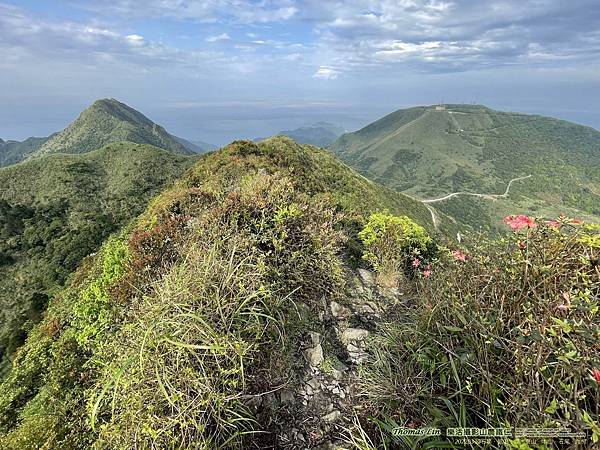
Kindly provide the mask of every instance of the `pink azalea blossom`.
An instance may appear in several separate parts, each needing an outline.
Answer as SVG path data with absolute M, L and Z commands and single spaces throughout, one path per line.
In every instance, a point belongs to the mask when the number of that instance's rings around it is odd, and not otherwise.
M 415 268 L 420 266 L 421 262 L 418 258 L 414 258 L 412 262 L 412 266 L 415 267 Z
M 503 222 L 509 226 L 512 230 L 516 231 L 520 230 L 524 228 L 535 228 L 537 225 L 534 219 L 529 217 L 525 215 L 518 215 L 516 216 L 512 215 L 504 218 Z
M 431 274 L 431 271 L 429 270 L 425 270 L 423 273 L 424 278 L 429 278 Z
M 595 368 L 592 370 L 593 376 L 596 382 L 600 383 L 600 370 L 599 370 L 596 368 Z
M 560 228 L 561 225 L 559 221 L 555 220 L 550 220 L 545 222 L 548 227 L 551 228 Z
M 467 255 L 461 251 L 459 250 L 454 250 L 452 253 L 453 258 L 458 261 L 466 261 L 467 257 Z

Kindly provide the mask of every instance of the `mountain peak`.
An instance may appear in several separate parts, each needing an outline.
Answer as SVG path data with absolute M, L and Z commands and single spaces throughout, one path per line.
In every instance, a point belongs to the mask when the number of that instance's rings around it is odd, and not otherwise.
M 288 136 L 301 144 L 309 144 L 321 147 L 326 147 L 336 140 L 341 135 L 346 131 L 344 129 L 328 122 L 321 121 L 313 124 L 291 130 L 280 131 L 280 134 Z
M 535 115 L 495 110 L 479 104 L 436 104 L 397 110 L 357 131 L 343 135 L 331 146 L 332 150 L 348 163 L 367 175 L 395 189 L 428 201 L 433 200 L 437 208 L 466 225 L 488 227 L 490 223 L 501 224 L 501 218 L 511 211 L 521 211 L 528 214 L 552 217 L 562 214 L 586 218 L 586 214 L 597 215 L 600 210 L 600 197 L 597 190 L 600 179 L 597 170 L 589 170 L 600 166 L 600 132 L 562 120 Z M 514 180 L 520 180 L 511 186 L 507 185 Z
M 82 112 L 77 119 L 64 130 L 51 137 L 39 150 L 35 155 L 58 153 L 85 153 L 115 142 L 128 141 L 140 144 L 148 144 L 176 153 L 191 154 L 192 152 L 166 132 L 164 128 L 155 123 L 138 111 L 125 104 L 113 98 L 104 98 L 96 101 Z

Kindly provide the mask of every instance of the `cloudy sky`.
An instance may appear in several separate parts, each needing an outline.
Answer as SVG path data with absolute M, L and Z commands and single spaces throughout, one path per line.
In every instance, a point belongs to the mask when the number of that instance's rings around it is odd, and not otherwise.
M 63 128 L 96 98 L 113 97 L 129 104 L 180 136 L 222 144 L 236 138 L 263 136 L 323 119 L 354 130 L 396 109 L 419 104 L 446 102 L 481 103 L 498 109 L 545 114 L 580 122 L 600 129 L 600 0 L 338 0 L 0 0 L 0 138 L 20 139 L 31 135 L 45 135 Z

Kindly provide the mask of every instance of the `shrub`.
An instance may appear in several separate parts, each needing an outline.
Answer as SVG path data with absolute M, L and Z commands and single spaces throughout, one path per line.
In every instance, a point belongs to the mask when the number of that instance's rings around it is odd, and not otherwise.
M 362 368 L 361 391 L 367 405 L 401 424 L 461 426 L 494 427 L 567 427 L 587 430 L 594 443 L 600 438 L 598 425 L 600 390 L 596 369 L 600 367 L 600 331 L 599 310 L 600 282 L 599 249 L 592 244 L 598 234 L 593 228 L 569 225 L 569 221 L 551 222 L 520 220 L 525 226 L 512 227 L 516 230 L 510 238 L 492 243 L 483 241 L 473 247 L 467 260 L 447 258 L 440 266 L 435 281 L 422 280 L 417 302 L 408 310 L 398 313 L 382 326 L 374 344 L 372 362 Z
M 363 259 L 369 262 L 378 274 L 378 279 L 381 284 L 388 286 L 395 286 L 398 281 L 398 277 L 409 269 L 412 261 L 418 261 L 418 265 L 431 259 L 435 252 L 435 246 L 432 239 L 427 233 L 424 228 L 405 216 L 395 216 L 385 213 L 375 213 L 371 214 L 365 227 L 359 232 L 359 236 L 365 248 Z
M 76 339 L 82 347 L 88 346 L 88 341 L 104 330 L 111 323 L 108 287 L 124 274 L 129 251 L 125 243 L 117 238 L 112 238 L 107 241 L 102 250 L 102 273 L 81 292 L 79 302 L 75 305 L 74 312 L 75 317 L 74 326 L 77 330 Z

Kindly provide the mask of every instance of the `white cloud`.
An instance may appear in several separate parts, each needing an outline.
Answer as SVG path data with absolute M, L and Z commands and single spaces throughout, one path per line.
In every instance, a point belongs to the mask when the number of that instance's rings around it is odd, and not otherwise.
M 226 41 L 231 39 L 229 35 L 227 33 L 223 33 L 218 35 L 212 36 L 210 36 L 205 39 L 206 42 L 211 42 Z
M 172 18 L 180 20 L 188 20 L 208 23 L 227 22 L 251 24 L 256 23 L 267 23 L 285 21 L 296 15 L 298 11 L 294 0 L 262 0 L 258 1 L 252 0 L 145 0 L 142 7 L 135 0 L 97 0 L 93 2 L 86 0 L 74 0 L 82 8 L 101 14 L 116 14 L 120 16 L 135 17 Z
M 596 25 L 600 17 L 600 4 L 595 0 L 583 0 L 577 8 L 558 0 L 456 0 L 451 1 L 433 0 L 348 0 L 336 2 L 320 2 L 308 0 L 311 8 L 304 14 L 316 23 L 315 30 L 318 36 L 318 61 L 335 70 L 348 72 L 354 69 L 366 69 L 381 70 L 383 66 L 402 64 L 403 70 L 434 71 L 478 70 L 517 65 L 534 65 L 559 63 L 568 59 L 571 64 L 588 64 L 600 56 L 600 40 Z
M 135 46 L 139 46 L 144 45 L 144 37 L 136 34 L 132 34 L 130 35 L 125 36 L 125 38 L 131 45 Z
M 333 80 L 337 78 L 339 74 L 340 73 L 336 70 L 331 68 L 321 66 L 313 75 L 313 78 L 320 79 L 329 80 Z

